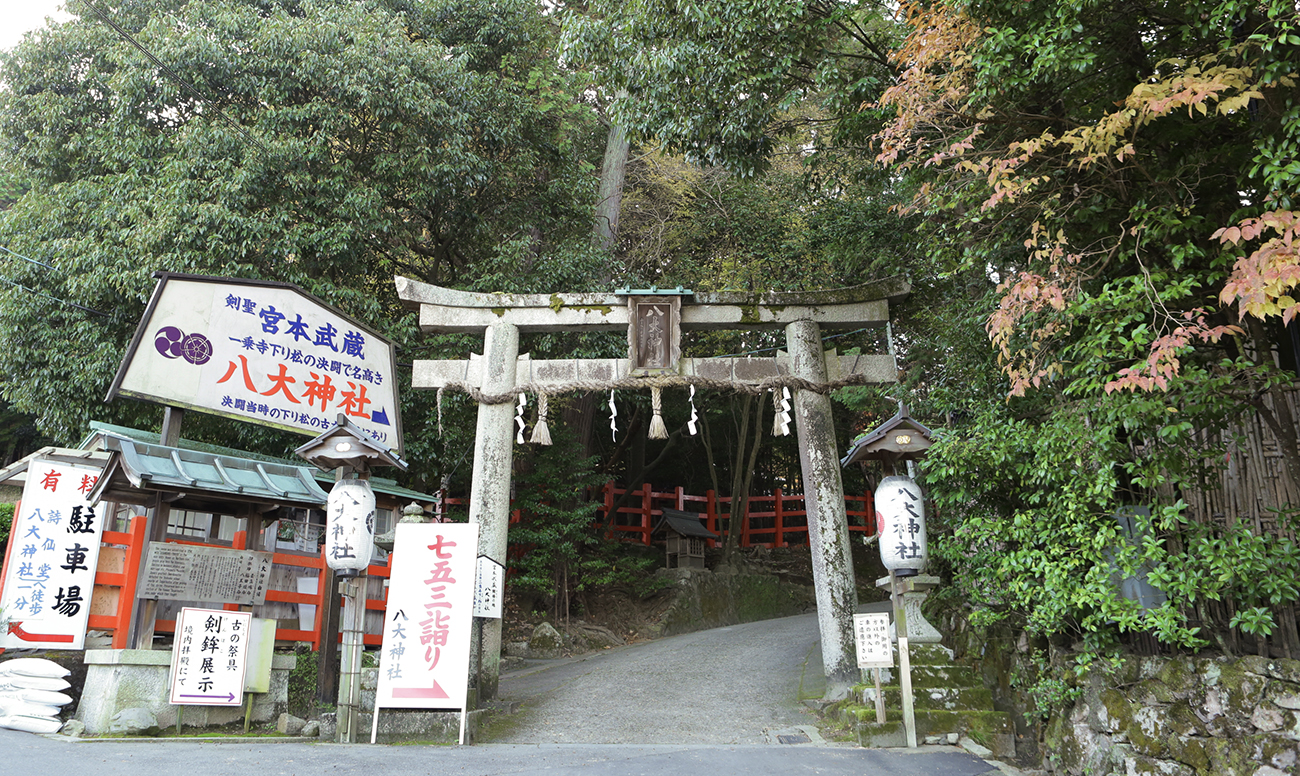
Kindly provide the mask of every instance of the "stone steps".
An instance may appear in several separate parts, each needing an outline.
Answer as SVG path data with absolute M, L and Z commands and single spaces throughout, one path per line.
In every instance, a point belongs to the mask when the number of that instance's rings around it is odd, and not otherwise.
M 957 710 L 984 710 L 993 708 L 993 694 L 987 687 L 968 686 L 918 686 L 913 684 L 913 704 L 916 709 Z M 896 685 L 886 685 L 882 687 L 886 708 L 901 708 L 901 688 Z M 866 706 L 874 710 L 875 686 L 869 686 L 862 692 L 862 702 Z
M 918 741 L 930 736 L 954 733 L 967 736 L 989 748 L 997 758 L 1014 758 L 1014 725 L 1008 712 L 968 710 L 941 710 L 917 708 L 914 712 Z M 874 707 L 857 707 L 848 713 L 862 747 L 903 747 L 908 746 L 900 709 L 886 709 L 886 723 L 876 723 Z
M 929 736 L 965 735 L 992 750 L 994 757 L 1014 758 L 1015 731 L 1011 714 L 994 710 L 992 693 L 970 667 L 952 664 L 952 653 L 938 644 L 920 644 L 909 649 L 910 668 L 918 742 Z M 841 721 L 856 732 L 861 747 L 905 747 L 907 742 L 902 717 L 898 668 L 881 670 L 887 723 L 876 723 L 874 683 L 857 685 L 854 699 L 839 704 L 838 715 Z

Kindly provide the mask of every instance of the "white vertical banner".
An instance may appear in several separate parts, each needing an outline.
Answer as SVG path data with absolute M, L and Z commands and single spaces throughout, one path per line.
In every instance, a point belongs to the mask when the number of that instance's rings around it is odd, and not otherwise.
M 398 523 L 396 530 L 375 707 L 413 708 L 464 709 L 466 705 L 479 531 L 478 524 Z
M 177 619 L 171 666 L 171 686 L 169 702 L 174 705 L 204 705 L 237 706 L 242 705 L 249 644 L 251 639 L 252 613 L 184 607 Z
M 503 615 L 503 608 L 502 604 L 504 593 L 505 567 L 500 563 L 487 556 L 479 556 L 477 560 L 477 568 L 473 616 L 494 619 L 501 619 Z
M 83 649 L 105 517 L 86 497 L 102 472 L 99 468 L 60 463 L 38 458 L 30 462 L 20 505 L 11 528 L 9 554 L 0 601 L 0 609 L 11 623 L 0 636 L 0 648 L 28 648 Z

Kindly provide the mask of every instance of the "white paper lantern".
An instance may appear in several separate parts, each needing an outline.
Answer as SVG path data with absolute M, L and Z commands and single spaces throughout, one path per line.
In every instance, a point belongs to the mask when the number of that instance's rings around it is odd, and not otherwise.
M 925 569 L 927 558 L 927 546 L 924 505 L 920 487 L 911 478 L 900 476 L 891 476 L 883 479 L 876 490 L 874 498 L 879 548 L 883 565 L 898 576 L 915 576 Z
M 327 565 L 344 576 L 356 576 L 369 565 L 373 551 L 374 530 L 376 507 L 375 497 L 368 480 L 354 479 L 344 479 L 335 483 L 328 497 L 325 555 Z

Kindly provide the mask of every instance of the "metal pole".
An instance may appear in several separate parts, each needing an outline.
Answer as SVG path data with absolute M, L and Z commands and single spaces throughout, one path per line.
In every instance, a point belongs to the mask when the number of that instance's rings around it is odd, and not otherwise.
M 906 614 L 899 585 L 899 581 L 894 571 L 890 569 L 891 594 L 895 618 L 895 627 L 899 649 L 900 683 L 902 712 L 908 747 L 913 749 L 918 746 L 917 740 L 910 669 L 910 661 L 907 634 Z

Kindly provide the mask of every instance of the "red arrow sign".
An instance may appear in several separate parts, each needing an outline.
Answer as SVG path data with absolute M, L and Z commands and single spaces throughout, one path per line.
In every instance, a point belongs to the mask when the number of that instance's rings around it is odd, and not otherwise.
M 434 679 L 432 688 L 393 688 L 392 693 L 394 698 L 425 699 L 449 699 L 449 696 Z
M 28 633 L 21 628 L 21 623 L 12 621 L 9 625 L 9 632 L 17 636 L 20 640 L 37 642 L 72 643 L 74 640 L 74 636 L 69 634 L 40 634 Z

